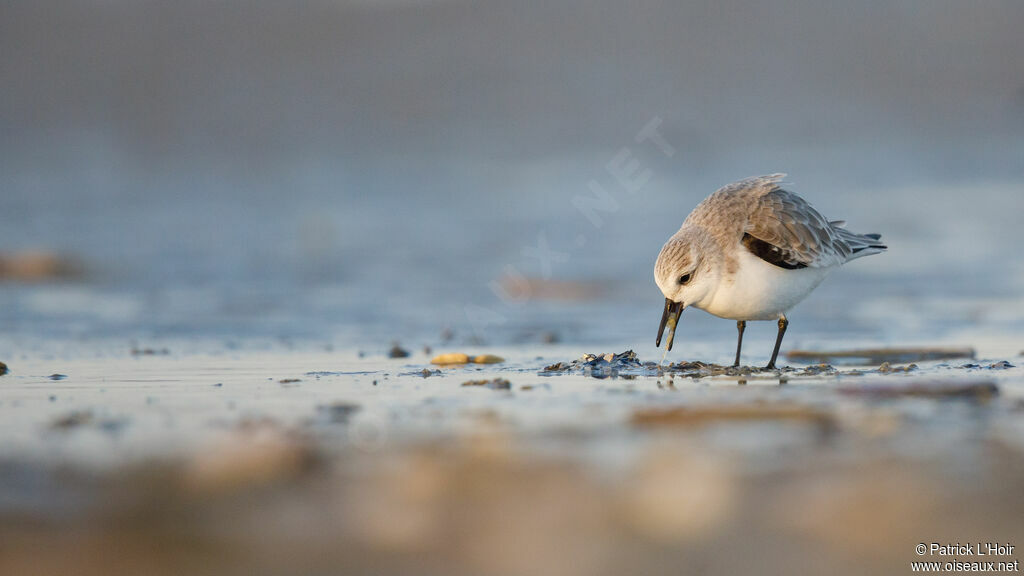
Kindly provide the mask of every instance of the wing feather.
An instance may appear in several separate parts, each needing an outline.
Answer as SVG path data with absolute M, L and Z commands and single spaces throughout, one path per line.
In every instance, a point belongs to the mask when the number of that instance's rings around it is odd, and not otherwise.
M 777 249 L 777 253 L 786 267 L 827 267 L 841 264 L 848 260 L 851 253 L 851 247 L 839 237 L 830 223 L 808 203 L 798 196 L 782 189 L 777 183 L 757 198 L 749 215 L 744 233 Z
M 742 180 L 726 185 L 704 200 L 689 216 L 682 226 L 699 226 L 710 232 L 725 247 L 739 241 L 747 250 L 773 265 L 794 269 L 809 267 L 820 268 L 840 265 L 851 259 L 885 250 L 876 235 L 859 235 L 842 228 L 843 221 L 830 222 L 800 197 L 783 189 L 781 183 L 786 174 L 773 174 Z

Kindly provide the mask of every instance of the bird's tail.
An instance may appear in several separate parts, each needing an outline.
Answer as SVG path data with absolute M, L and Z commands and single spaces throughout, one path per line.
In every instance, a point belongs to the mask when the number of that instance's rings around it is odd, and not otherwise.
M 859 234 L 849 231 L 842 227 L 844 222 L 840 221 L 830 222 L 835 231 L 839 234 L 840 238 L 848 244 L 851 249 L 851 253 L 847 260 L 851 260 L 862 257 L 877 254 L 886 251 L 888 247 L 881 242 L 881 235 L 873 233 L 869 234 Z

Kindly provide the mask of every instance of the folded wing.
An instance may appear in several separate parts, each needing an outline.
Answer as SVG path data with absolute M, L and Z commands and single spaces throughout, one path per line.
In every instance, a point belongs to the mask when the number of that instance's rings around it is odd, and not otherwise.
M 778 187 L 777 182 L 774 187 L 759 197 L 756 201 L 744 229 L 743 244 L 755 255 L 774 265 L 789 269 L 810 267 L 819 268 L 841 265 L 850 259 L 853 250 L 838 227 L 834 227 L 819 213 L 803 199 Z

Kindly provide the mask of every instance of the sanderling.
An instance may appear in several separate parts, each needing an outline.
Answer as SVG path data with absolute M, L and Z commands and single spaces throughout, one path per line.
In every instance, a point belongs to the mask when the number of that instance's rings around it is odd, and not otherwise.
M 771 359 L 766 368 L 773 369 L 788 322 L 785 313 L 802 300 L 834 269 L 851 260 L 886 250 L 878 234 L 856 234 L 845 229 L 843 221 L 828 221 L 802 198 L 781 188 L 780 182 L 785 173 L 740 180 L 721 188 L 698 205 L 660 251 L 654 270 L 655 281 L 666 298 L 656 343 L 659 347 L 666 325 L 670 328 L 665 351 L 671 350 L 679 315 L 688 305 L 722 318 L 737 320 L 738 338 L 734 367 L 739 365 L 743 334 L 747 321 L 778 319 L 778 333 Z

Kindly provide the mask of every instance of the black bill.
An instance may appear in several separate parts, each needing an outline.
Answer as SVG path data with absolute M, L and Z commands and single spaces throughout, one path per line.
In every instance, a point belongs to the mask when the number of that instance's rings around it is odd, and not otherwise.
M 667 350 L 671 350 L 672 348 L 676 326 L 681 313 L 685 308 L 682 302 L 674 302 L 666 297 L 664 310 L 659 327 L 656 342 L 656 347 L 660 346 L 661 342 L 666 326 L 669 326 L 669 334 L 666 342 Z

